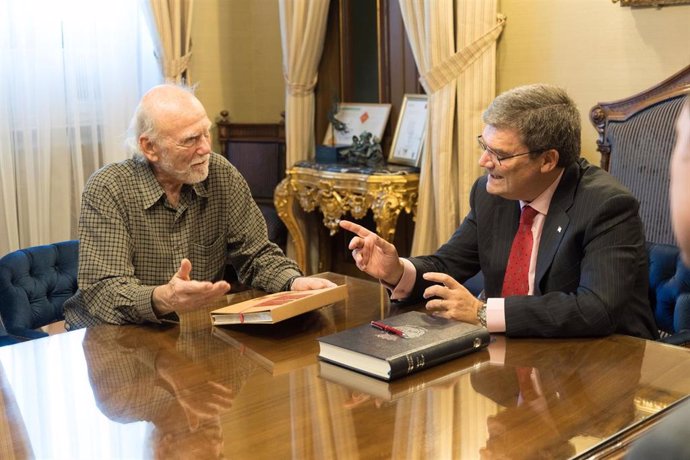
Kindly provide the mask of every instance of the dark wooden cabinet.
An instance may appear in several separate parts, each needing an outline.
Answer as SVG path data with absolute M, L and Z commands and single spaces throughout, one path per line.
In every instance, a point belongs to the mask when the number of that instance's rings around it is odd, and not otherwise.
M 324 48 L 319 70 L 319 79 L 315 90 L 316 102 L 315 131 L 317 145 L 323 141 L 328 125 L 328 113 L 335 102 L 372 103 L 391 103 L 391 111 L 386 129 L 381 141 L 384 156 L 388 155 L 403 99 L 404 94 L 418 94 L 423 93 L 412 51 L 405 30 L 398 0 L 331 0 Z M 334 271 L 367 278 L 354 265 L 347 246 L 352 236 L 341 231 L 331 237 L 317 218 L 313 222 L 319 235 L 320 266 L 317 271 Z M 395 244 L 402 256 L 409 255 L 414 227 L 411 215 L 403 214 L 397 222 Z M 373 231 L 376 227 L 372 215 L 368 213 L 363 219 L 356 221 Z
M 382 143 L 383 150 L 386 156 L 393 136 L 404 94 L 418 94 L 423 92 L 412 51 L 407 39 L 398 0 L 333 0 L 330 5 L 325 44 L 319 70 L 319 79 L 316 89 L 316 144 L 323 140 L 328 124 L 327 114 L 335 102 L 372 103 L 389 103 L 393 105 Z

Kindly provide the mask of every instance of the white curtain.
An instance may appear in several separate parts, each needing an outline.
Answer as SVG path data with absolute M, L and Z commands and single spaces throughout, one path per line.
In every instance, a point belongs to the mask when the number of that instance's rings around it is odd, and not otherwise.
M 0 256 L 17 248 L 76 238 L 80 198 L 85 182 L 93 171 L 106 164 L 126 158 L 123 140 L 133 110 L 144 91 L 161 80 L 139 0 L 96 2 L 92 0 L 65 0 L 58 2 L 39 0 L 3 0 L 0 4 L 0 152 Z
M 283 71 L 286 84 L 286 163 L 289 167 L 299 160 L 313 158 L 315 149 L 314 130 L 315 102 L 314 91 L 318 75 L 318 67 L 322 53 L 328 14 L 329 0 L 279 0 Z
M 166 81 L 180 83 L 184 80 L 187 84 L 191 82 L 188 67 L 192 54 L 192 48 L 191 31 L 194 0 L 150 0 L 150 8 L 157 32 L 156 44 L 158 59 Z
M 415 255 L 432 253 L 449 238 L 469 210 L 468 198 L 471 185 L 482 172 L 477 163 L 478 155 L 475 138 L 481 131 L 481 113 L 495 96 L 495 43 L 503 28 L 504 18 L 496 13 L 498 0 L 399 0 L 405 27 L 422 81 L 428 96 L 429 106 L 424 155 L 422 162 L 416 224 L 411 254 Z

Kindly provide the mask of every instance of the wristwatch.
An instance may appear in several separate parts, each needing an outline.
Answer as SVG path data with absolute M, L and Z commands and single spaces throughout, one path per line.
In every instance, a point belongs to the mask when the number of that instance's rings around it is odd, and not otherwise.
M 478 308 L 477 313 L 477 319 L 479 323 L 482 327 L 487 327 L 487 323 L 486 314 L 487 305 L 488 304 L 484 303 Z

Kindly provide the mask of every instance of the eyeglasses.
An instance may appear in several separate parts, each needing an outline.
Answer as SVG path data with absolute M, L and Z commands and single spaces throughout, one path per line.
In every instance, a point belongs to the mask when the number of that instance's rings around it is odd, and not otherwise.
M 492 161 L 497 162 L 500 166 L 502 163 L 502 161 L 521 156 L 532 154 L 539 154 L 544 152 L 549 149 L 547 149 L 532 151 L 521 153 L 509 155 L 500 154 L 489 147 L 485 142 L 481 134 L 477 138 L 478 145 L 483 152 L 488 152 L 491 156 Z

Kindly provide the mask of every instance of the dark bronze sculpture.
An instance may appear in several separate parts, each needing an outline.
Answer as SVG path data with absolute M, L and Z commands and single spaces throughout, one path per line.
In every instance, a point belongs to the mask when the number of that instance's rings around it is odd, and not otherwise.
M 340 154 L 348 163 L 357 165 L 378 166 L 385 163 L 379 139 L 374 136 L 368 131 L 364 131 L 358 136 L 353 136 L 353 141 L 352 146 L 341 151 Z

